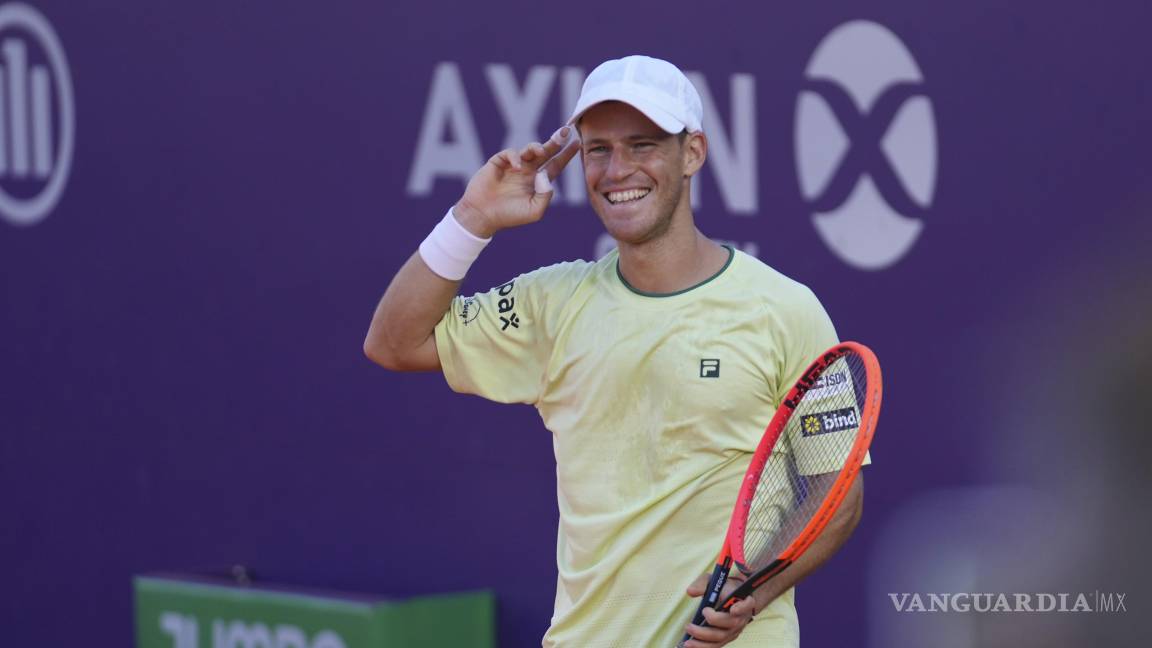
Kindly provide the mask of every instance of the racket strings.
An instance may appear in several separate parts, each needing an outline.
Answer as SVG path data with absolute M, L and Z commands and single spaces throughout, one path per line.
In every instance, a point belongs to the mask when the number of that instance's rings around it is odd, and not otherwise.
M 796 540 L 819 510 L 848 459 L 860 429 L 867 390 L 867 371 L 862 358 L 850 352 L 829 365 L 800 400 L 767 462 L 754 492 L 743 531 L 743 561 L 737 560 L 737 567 L 746 574 L 759 570 L 776 558 Z

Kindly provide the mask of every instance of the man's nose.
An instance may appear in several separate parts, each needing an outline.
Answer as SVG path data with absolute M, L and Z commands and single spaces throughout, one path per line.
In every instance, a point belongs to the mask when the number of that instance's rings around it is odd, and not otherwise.
M 613 150 L 606 173 L 607 178 L 612 181 L 618 181 L 626 178 L 632 174 L 635 169 L 635 165 L 631 155 L 625 146 Z

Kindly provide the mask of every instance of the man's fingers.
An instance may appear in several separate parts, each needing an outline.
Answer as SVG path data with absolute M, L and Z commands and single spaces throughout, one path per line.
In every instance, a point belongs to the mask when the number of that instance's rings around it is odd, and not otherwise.
M 755 602 L 752 596 L 746 598 L 739 601 L 732 606 L 729 611 L 733 615 L 745 617 L 751 617 L 755 615 Z
M 533 141 L 532 143 L 524 147 L 524 151 L 519 156 L 526 162 L 534 162 L 538 165 L 543 164 L 548 161 L 548 152 L 544 150 L 544 145 Z
M 575 134 L 575 129 L 569 126 L 564 126 L 557 130 L 549 140 L 543 143 L 530 143 L 520 150 L 506 149 L 490 158 L 490 162 L 503 171 L 511 170 L 520 171 L 526 167 L 530 170 L 540 170 L 544 172 L 542 179 L 537 180 L 537 193 L 541 193 L 540 188 L 548 186 L 548 182 L 555 179 L 579 149 L 579 141 Z
M 544 166 L 549 178 L 553 180 L 558 177 L 563 170 L 580 149 L 580 140 L 573 128 L 571 131 L 566 143 L 548 161 Z M 545 151 L 549 150 L 546 143 Z
M 510 150 L 506 149 L 498 152 L 489 159 L 489 163 L 502 169 L 506 169 L 510 167 L 510 161 L 508 157 Z
M 489 161 L 491 163 L 501 170 L 520 170 L 523 165 L 520 154 L 516 151 L 512 149 L 505 149 L 492 156 Z
M 694 646 L 707 646 L 716 644 L 729 639 L 729 630 L 713 627 L 702 627 L 692 624 L 686 626 L 686 632 L 695 641 L 690 641 L 685 644 L 686 648 Z
M 726 612 L 720 612 L 716 611 L 711 608 L 705 608 L 704 613 L 705 618 L 710 627 L 725 630 L 744 626 L 745 622 L 744 617 L 735 616 Z
M 536 177 L 532 179 L 533 189 L 537 194 L 549 193 L 552 189 L 552 182 L 548 178 L 548 172 L 543 169 L 536 172 Z
M 698 597 L 704 594 L 709 578 L 709 574 L 705 573 L 700 576 L 688 586 L 686 592 L 691 597 Z
M 579 141 L 574 128 L 567 126 L 563 126 L 555 132 L 546 143 L 530 143 L 520 150 L 506 149 L 494 155 L 489 162 L 502 171 L 520 172 L 524 170 L 536 170 L 534 181 L 534 190 L 536 194 L 549 194 L 553 190 L 551 181 L 555 179 L 579 149 Z
M 703 613 L 709 627 L 702 627 L 692 624 L 687 625 L 685 629 L 687 634 L 694 639 L 684 644 L 684 648 L 702 648 L 723 645 L 735 639 L 741 632 L 744 626 L 750 622 L 750 613 L 736 604 L 731 609 L 734 613 L 719 612 L 711 608 L 705 608 Z
M 559 153 L 562 149 L 572 138 L 575 133 L 575 128 L 566 125 L 561 127 L 554 132 L 542 145 L 545 161 Z

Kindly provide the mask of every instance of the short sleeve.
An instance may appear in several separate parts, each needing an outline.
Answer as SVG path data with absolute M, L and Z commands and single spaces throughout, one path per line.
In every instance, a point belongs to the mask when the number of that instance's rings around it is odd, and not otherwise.
M 539 398 L 544 375 L 553 347 L 557 322 L 566 296 L 572 289 L 574 267 L 580 263 L 566 263 L 540 269 L 517 277 L 488 291 L 469 296 L 457 296 L 435 329 L 436 343 L 443 373 L 453 391 L 477 395 L 497 402 L 534 404 Z
M 796 302 L 796 309 L 791 320 L 792 325 L 787 337 L 791 342 L 785 350 L 785 367 L 776 402 L 783 401 L 788 392 L 812 362 L 821 354 L 840 342 L 831 320 L 818 299 L 810 290 L 805 289 L 803 296 Z M 815 475 L 839 469 L 843 464 L 844 457 L 829 449 L 836 447 L 839 440 L 829 436 L 805 436 L 800 429 L 801 422 L 799 417 L 793 417 L 785 431 L 787 442 L 795 454 L 797 470 L 803 475 Z M 851 381 L 851 375 L 849 371 L 831 372 L 828 377 Z M 851 389 L 851 384 L 829 386 L 829 392 L 844 388 Z M 865 455 L 864 464 L 872 463 L 871 455 Z
M 832 322 L 816 296 L 805 286 L 792 305 L 792 311 L 783 318 L 789 328 L 784 332 L 785 346 L 783 353 L 784 360 L 774 402 L 779 404 L 799 379 L 804 371 L 818 356 L 839 342 L 838 337 Z

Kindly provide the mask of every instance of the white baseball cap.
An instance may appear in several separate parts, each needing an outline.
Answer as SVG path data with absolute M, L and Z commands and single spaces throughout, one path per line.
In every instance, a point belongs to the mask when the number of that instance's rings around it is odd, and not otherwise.
M 692 132 L 702 131 L 702 103 L 698 92 L 681 70 L 667 61 L 642 55 L 635 55 L 604 62 L 594 69 L 586 79 L 569 124 L 574 125 L 587 110 L 596 104 L 607 101 L 621 101 L 634 107 L 667 132 L 675 134 L 685 130 Z

